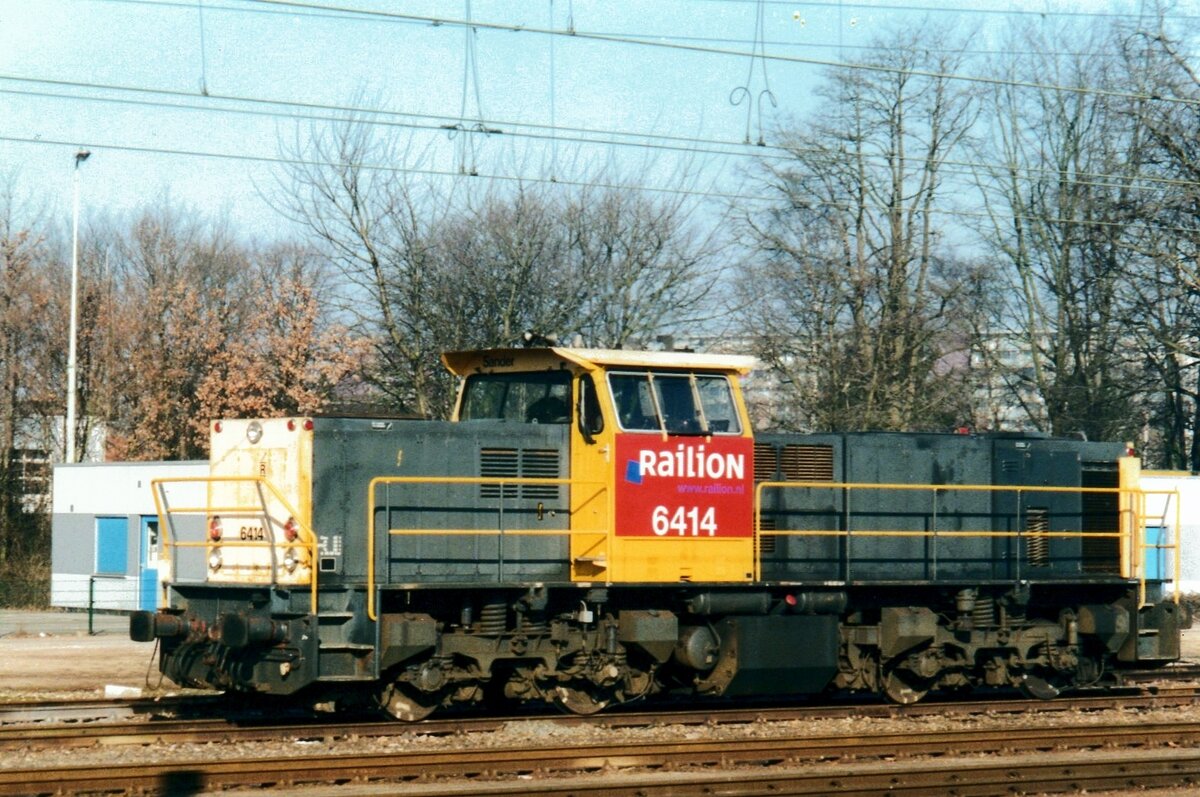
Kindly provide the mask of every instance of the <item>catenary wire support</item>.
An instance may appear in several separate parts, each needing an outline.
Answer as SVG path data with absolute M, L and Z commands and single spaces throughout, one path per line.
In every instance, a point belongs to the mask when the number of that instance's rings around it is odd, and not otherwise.
M 459 121 L 457 125 L 443 126 L 449 130 L 448 137 L 452 140 L 458 136 L 457 152 L 459 173 L 465 175 L 478 176 L 478 167 L 473 133 L 499 133 L 498 129 L 488 128 L 484 123 L 484 112 L 482 106 L 475 39 L 477 35 L 477 29 L 472 23 L 472 13 L 471 0 L 465 0 L 464 51 L 464 69 Z M 475 110 L 474 118 L 469 121 L 467 117 L 468 100 L 470 96 L 474 96 Z
M 759 0 L 756 4 L 756 14 L 754 40 L 747 77 L 744 85 L 735 87 L 730 94 L 729 101 L 735 107 L 746 103 L 746 121 L 744 139 L 745 144 L 751 144 L 751 124 L 756 104 L 758 119 L 758 138 L 754 143 L 758 146 L 766 146 L 763 125 L 763 108 L 764 100 L 770 102 L 772 108 L 778 108 L 778 102 L 770 87 L 766 64 L 764 21 L 764 0 Z M 763 87 L 756 96 L 753 92 L 753 78 L 756 62 L 760 67 Z
M 206 73 L 207 73 L 205 32 L 204 19 L 204 9 L 203 0 L 197 0 L 199 41 L 200 61 L 201 70 L 200 79 L 200 92 L 205 97 L 209 96 Z
M 555 91 L 556 93 L 555 46 L 555 36 L 550 36 L 549 41 L 549 103 L 551 148 L 550 181 L 556 182 L 557 151 Z M 554 26 L 554 0 L 549 0 L 549 26 L 552 30 Z

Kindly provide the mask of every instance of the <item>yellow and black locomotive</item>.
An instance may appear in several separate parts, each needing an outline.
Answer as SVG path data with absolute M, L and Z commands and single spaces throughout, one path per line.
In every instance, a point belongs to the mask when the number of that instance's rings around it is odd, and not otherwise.
M 372 698 L 398 719 L 419 719 L 441 706 L 495 699 L 552 701 L 580 714 L 659 693 L 723 696 L 811 694 L 840 689 L 875 691 L 906 704 L 934 689 L 1013 685 L 1039 697 L 1179 658 L 1179 596 L 1163 592 L 1177 578 L 1178 546 L 1170 537 L 1150 543 L 1138 461 L 1121 445 L 1021 435 L 883 434 L 755 434 L 739 384 L 755 362 L 746 356 L 545 348 L 457 352 L 443 360 L 462 379 L 454 420 L 447 422 L 370 418 L 227 420 L 212 423 L 211 476 L 202 483 L 203 501 L 185 500 L 186 479 L 155 483 L 170 570 L 167 608 L 132 618 L 133 638 L 161 641 L 160 669 L 178 683 L 348 703 Z

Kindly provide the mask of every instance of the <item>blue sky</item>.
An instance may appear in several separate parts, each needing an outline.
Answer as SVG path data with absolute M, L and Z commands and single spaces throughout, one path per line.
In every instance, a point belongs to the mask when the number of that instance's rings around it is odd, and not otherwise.
M 732 106 L 731 92 L 746 84 L 756 99 L 764 87 L 761 66 L 748 57 L 539 34 L 537 28 L 606 34 L 641 41 L 745 52 L 754 50 L 757 12 L 762 11 L 763 48 L 770 53 L 813 60 L 856 60 L 867 45 L 898 27 L 929 20 L 976 31 L 980 48 L 1003 26 L 1048 10 L 1052 17 L 1137 12 L 1140 2 L 986 0 L 968 5 L 940 0 L 788 3 L 783 0 L 663 0 L 656 2 L 560 0 L 470 1 L 470 19 L 480 23 L 523 27 L 522 31 L 479 29 L 473 34 L 475 70 L 465 69 L 466 35 L 453 21 L 466 19 L 468 2 L 333 0 L 311 7 L 235 0 L 0 0 L 0 174 L 16 170 L 21 188 L 62 215 L 69 212 L 73 155 L 79 145 L 94 153 L 81 168 L 84 214 L 121 215 L 164 196 L 209 215 L 227 214 L 239 229 L 270 236 L 282 226 L 258 193 L 275 190 L 276 164 L 280 137 L 291 138 L 305 115 L 331 116 L 310 106 L 362 105 L 397 116 L 380 117 L 428 129 L 397 128 L 428 156 L 425 167 L 453 176 L 463 164 L 461 138 L 451 138 L 441 125 L 478 123 L 477 93 L 486 125 L 505 132 L 473 139 L 480 173 L 544 178 L 556 152 L 562 177 L 572 156 L 594 164 L 614 162 L 651 186 L 683 160 L 702 164 L 704 190 L 736 190 L 738 168 L 745 165 L 746 105 Z M 819 65 L 772 61 L 765 66 L 779 108 L 767 116 L 817 113 L 812 92 L 822 73 Z M 609 141 L 622 130 L 644 143 L 647 135 L 705 139 L 700 148 L 731 151 L 728 157 L 569 142 L 570 136 Z M 518 130 L 545 136 L 550 123 L 593 132 L 558 134 L 558 142 L 512 136 Z M 441 19 L 447 23 L 347 14 L 349 8 Z M 110 104 L 104 97 L 158 105 Z M 252 116 L 221 109 L 241 109 L 274 114 Z M 1183 13 L 1197 13 L 1190 2 L 1179 4 Z

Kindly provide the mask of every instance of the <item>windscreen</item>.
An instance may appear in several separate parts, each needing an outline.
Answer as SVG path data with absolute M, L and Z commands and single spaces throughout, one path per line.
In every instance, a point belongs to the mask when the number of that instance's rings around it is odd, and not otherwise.
M 611 372 L 608 379 L 620 428 L 626 431 L 664 431 L 670 434 L 741 434 L 741 428 L 728 378 L 722 375 L 684 372 L 647 371 L 643 372 Z

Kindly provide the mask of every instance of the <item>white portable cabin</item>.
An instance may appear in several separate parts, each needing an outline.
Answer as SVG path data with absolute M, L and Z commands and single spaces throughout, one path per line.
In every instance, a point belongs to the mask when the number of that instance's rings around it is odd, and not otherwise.
M 1180 567 L 1179 590 L 1184 593 L 1200 593 L 1200 526 L 1200 476 L 1178 471 L 1143 471 L 1141 475 L 1141 487 L 1148 492 L 1146 509 L 1148 544 L 1180 541 Z M 1156 551 L 1148 548 L 1146 559 L 1148 576 L 1160 575 L 1167 581 L 1173 581 L 1173 552 L 1169 550 Z M 1158 537 L 1153 536 L 1157 529 L 1163 529 Z
M 158 478 L 205 477 L 209 472 L 208 461 L 61 464 L 53 467 L 51 605 L 56 607 L 119 610 L 156 610 L 162 592 L 158 560 L 160 532 L 151 481 Z M 205 503 L 202 483 L 194 484 L 195 496 L 176 493 L 182 500 L 194 500 L 194 505 Z

